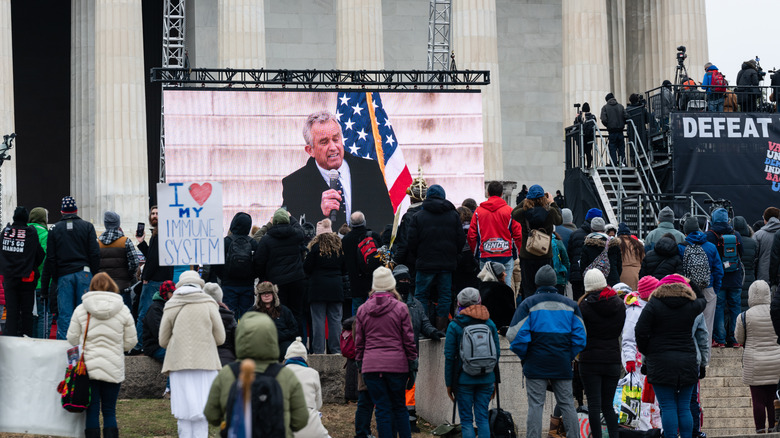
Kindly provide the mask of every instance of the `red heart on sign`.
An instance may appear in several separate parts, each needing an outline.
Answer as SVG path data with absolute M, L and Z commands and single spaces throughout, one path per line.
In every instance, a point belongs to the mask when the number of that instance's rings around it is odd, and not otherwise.
M 208 182 L 201 185 L 196 183 L 191 184 L 189 187 L 189 192 L 192 197 L 198 204 L 202 206 L 210 196 L 212 192 L 212 185 Z

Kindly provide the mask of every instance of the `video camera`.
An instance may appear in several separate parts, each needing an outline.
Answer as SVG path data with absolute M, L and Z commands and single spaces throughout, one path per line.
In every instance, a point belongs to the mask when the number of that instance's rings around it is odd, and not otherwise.
M 757 69 L 756 69 L 758 74 L 759 80 L 760 81 L 762 81 L 766 75 L 766 73 L 762 68 L 760 64 L 760 59 L 757 55 L 755 58 Z
M 685 60 L 687 57 L 686 51 L 686 47 L 681 45 L 677 47 L 677 51 L 676 58 L 679 65 L 683 65 Z

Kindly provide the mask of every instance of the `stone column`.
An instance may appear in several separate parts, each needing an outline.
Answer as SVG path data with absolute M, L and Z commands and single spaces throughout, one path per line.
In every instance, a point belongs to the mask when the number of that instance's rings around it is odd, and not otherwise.
M 380 70 L 384 68 L 383 28 L 382 19 L 382 7 L 381 0 L 337 0 L 337 68 L 344 70 Z
M 219 0 L 218 7 L 218 68 L 255 69 L 265 68 L 266 61 L 264 0 Z
M 705 0 L 682 0 L 670 2 L 662 2 L 660 21 L 664 24 L 662 59 L 660 64 L 668 79 L 673 81 L 677 64 L 675 55 L 677 51 L 676 48 L 681 45 L 686 46 L 688 58 L 685 62 L 689 76 L 698 82 L 702 80 L 704 73 L 704 64 L 709 61 L 707 35 Z
M 73 0 L 71 4 L 71 81 L 70 164 L 70 192 L 61 194 L 74 196 L 79 207 L 81 216 L 94 218 L 96 214 L 96 185 L 94 159 L 95 153 L 95 0 Z
M 455 53 L 456 64 L 459 70 L 489 70 L 491 84 L 482 88 L 483 132 L 483 145 L 485 180 L 503 180 L 503 172 L 500 85 L 498 54 L 496 0 L 453 0 L 452 5 L 452 48 Z
M 607 16 L 609 24 L 610 73 L 610 87 L 619 102 L 625 105 L 627 104 L 629 94 L 640 91 L 626 88 L 626 56 L 625 9 L 625 0 L 608 0 L 607 7 Z
M 570 126 L 577 115 L 572 104 L 589 102 L 592 113 L 599 117 L 601 107 L 605 104 L 604 98 L 608 92 L 613 92 L 610 81 L 610 60 L 609 37 L 606 2 L 602 0 L 563 0 L 562 22 L 565 30 L 563 41 L 563 126 Z
M 113 210 L 120 214 L 125 228 L 129 230 L 138 222 L 145 222 L 148 210 L 148 197 L 145 84 L 143 48 L 142 9 L 140 2 L 120 0 L 96 0 L 95 9 L 95 145 L 94 164 L 96 208 L 85 219 L 94 219 L 96 224 L 101 225 L 104 211 Z
M 12 45 L 11 0 L 0 0 L 0 134 L 7 135 L 14 132 L 14 104 L 13 81 L 13 60 Z M 0 217 L 0 225 L 12 221 L 13 212 L 17 204 L 16 177 L 16 161 L 18 156 L 16 148 L 16 141 L 13 148 L 7 153 L 12 157 L 10 161 L 1 162 L 0 173 L 0 181 L 2 185 L 2 211 Z

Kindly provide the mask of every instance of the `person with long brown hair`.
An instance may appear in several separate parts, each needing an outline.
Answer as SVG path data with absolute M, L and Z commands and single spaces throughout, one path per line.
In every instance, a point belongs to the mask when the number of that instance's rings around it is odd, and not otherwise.
M 280 357 L 280 361 L 284 360 L 283 356 L 289 346 L 296 338 L 298 331 L 298 326 L 293 313 L 289 308 L 281 304 L 278 294 L 278 286 L 268 281 L 259 282 L 255 287 L 255 305 L 249 310 L 267 314 L 274 322 L 277 329 Z
M 617 237 L 620 244 L 620 251 L 622 259 L 622 270 L 620 274 L 620 282 L 624 283 L 631 287 L 632 292 L 638 289 L 639 272 L 645 255 L 644 245 L 632 236 L 629 228 L 626 224 L 621 222 L 618 226 Z
M 87 293 L 83 295 L 82 302 L 74 311 L 67 333 L 67 341 L 73 345 L 84 344 L 84 360 L 89 373 L 91 392 L 91 402 L 87 409 L 85 433 L 86 438 L 97 438 L 101 437 L 100 426 L 100 416 L 101 410 L 103 415 L 103 437 L 111 438 L 118 437 L 118 431 L 116 417 L 116 404 L 121 383 L 125 378 L 125 358 L 123 353 L 130 350 L 137 342 L 136 333 L 133 318 L 129 310 L 124 304 L 117 285 L 106 273 L 98 273 L 92 279 Z
M 521 291 L 524 299 L 534 294 L 537 288 L 534 279 L 537 271 L 544 265 L 552 265 L 552 247 L 548 248 L 547 254 L 541 255 L 535 255 L 528 252 L 526 243 L 532 230 L 540 230 L 550 237 L 554 230 L 554 225 L 562 225 L 562 219 L 559 208 L 554 202 L 550 194 L 545 192 L 540 185 L 532 185 L 524 201 L 513 209 L 512 217 L 522 225 L 522 246 L 519 250 L 519 258 L 521 270 Z
M 327 338 L 327 352 L 333 354 L 341 354 L 339 343 L 344 294 L 343 287 L 343 277 L 347 272 L 341 240 L 336 234 L 331 231 L 331 222 L 327 218 L 317 223 L 316 236 L 308 244 L 309 251 L 303 264 L 304 272 L 309 276 L 308 291 L 312 322 L 312 334 L 311 345 L 313 354 L 326 354 L 326 320 L 328 329 Z

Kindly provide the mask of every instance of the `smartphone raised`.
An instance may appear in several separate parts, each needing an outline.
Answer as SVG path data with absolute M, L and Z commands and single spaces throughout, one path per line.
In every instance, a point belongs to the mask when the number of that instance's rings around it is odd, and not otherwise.
M 136 237 L 144 237 L 145 225 L 143 222 L 139 222 L 137 226 L 136 235 Z

